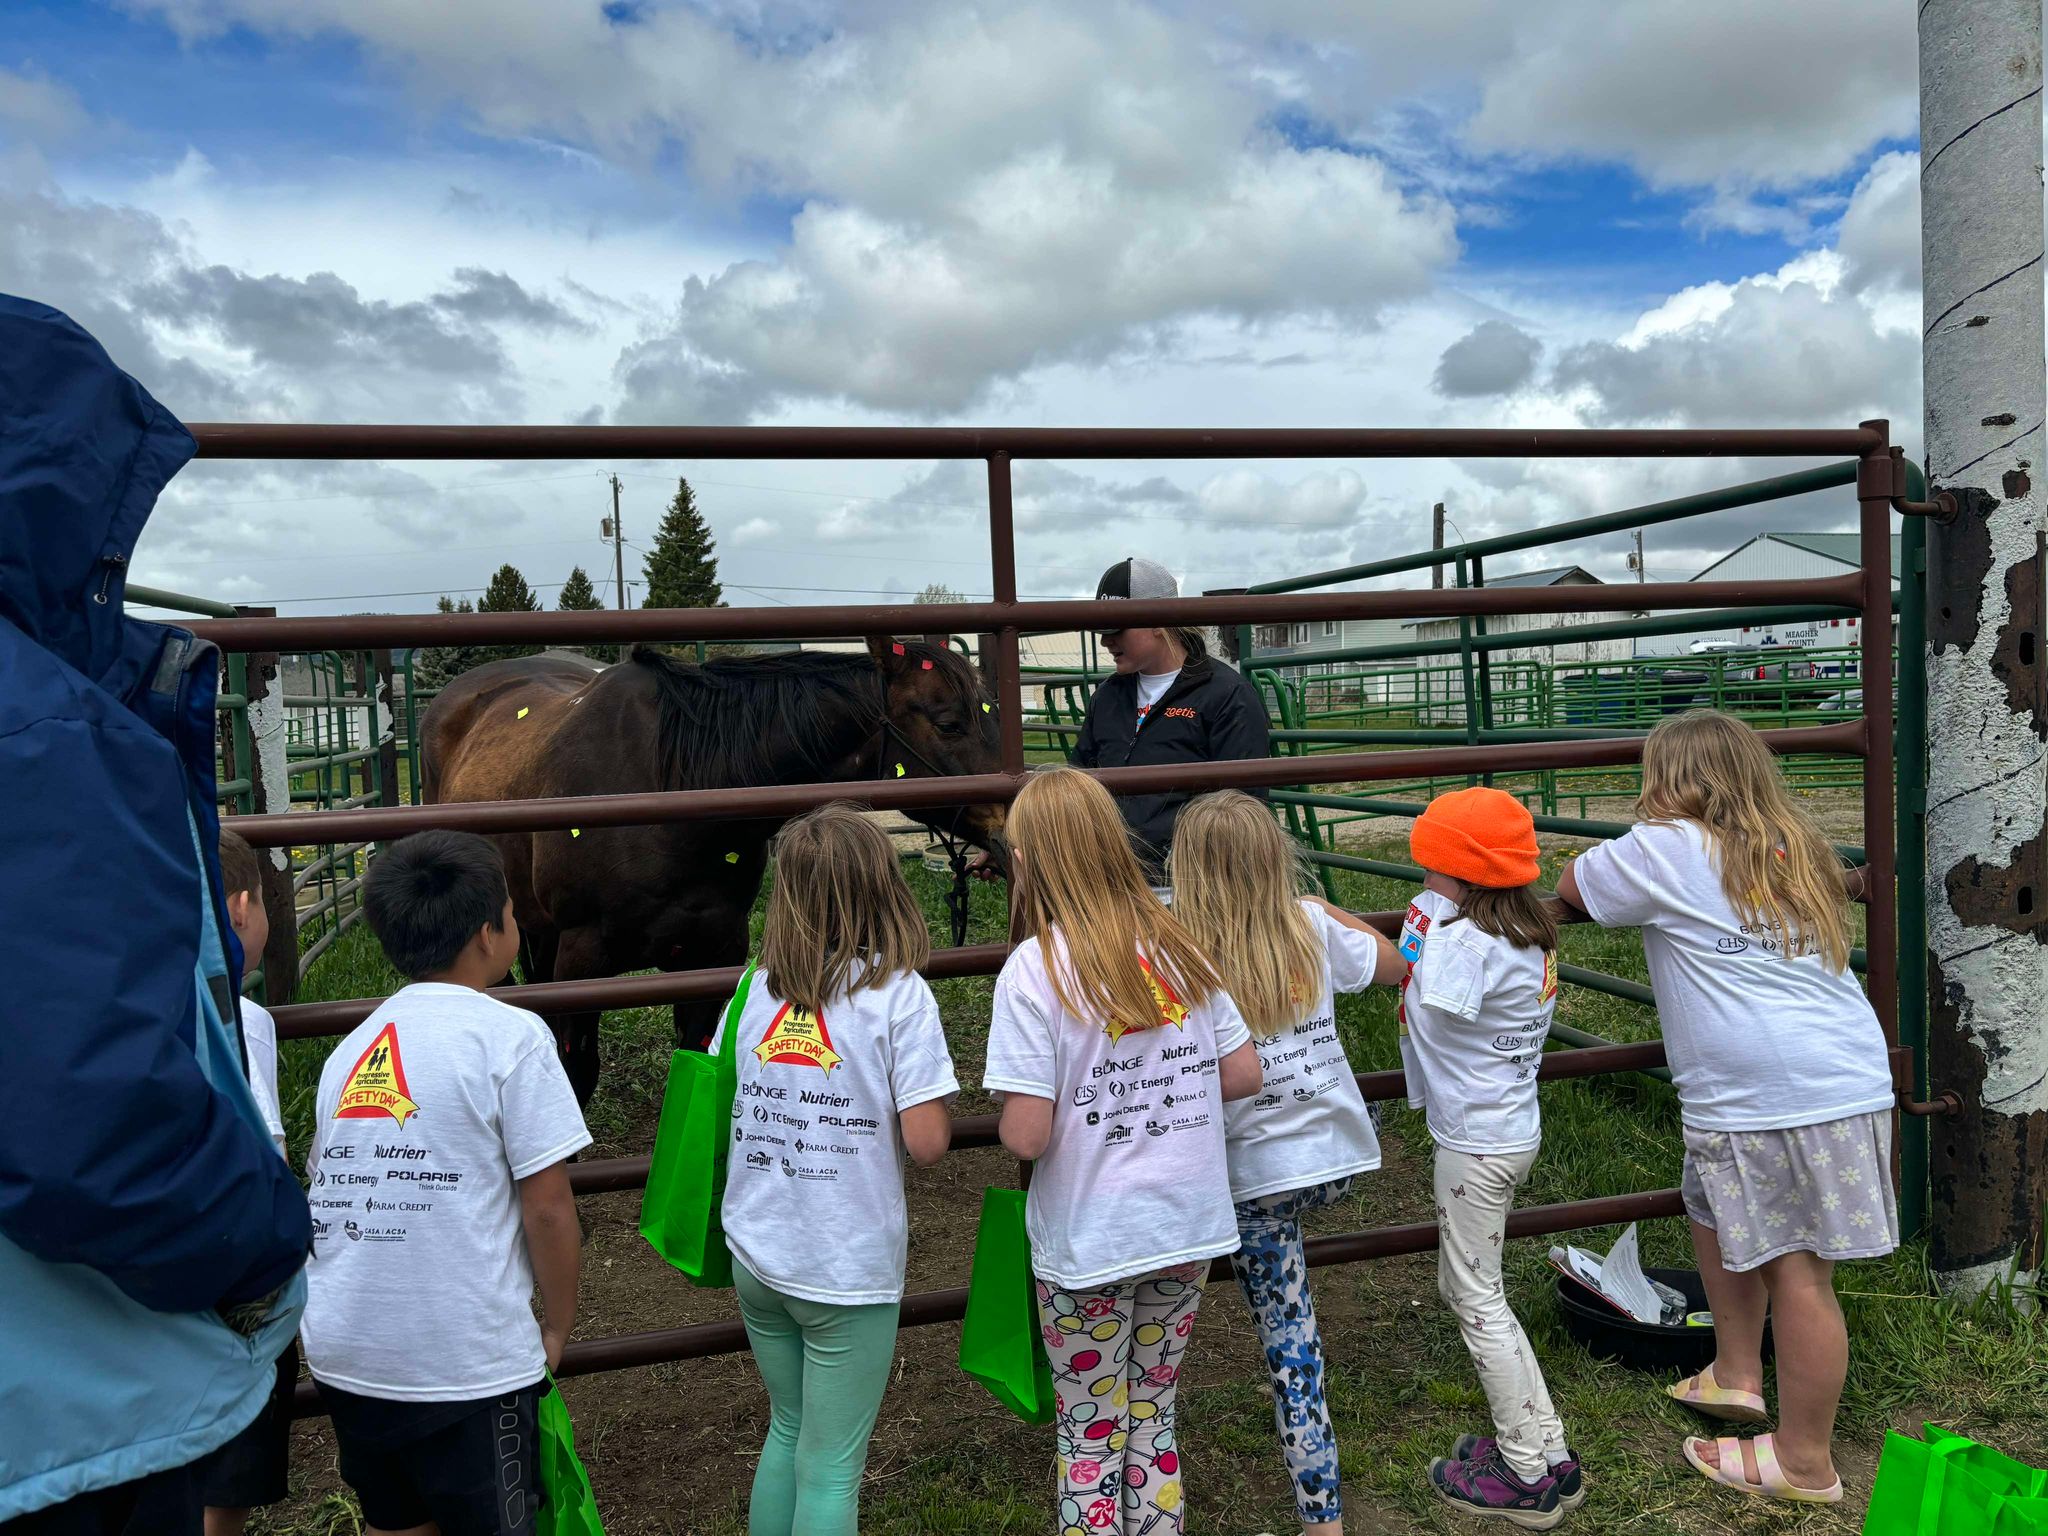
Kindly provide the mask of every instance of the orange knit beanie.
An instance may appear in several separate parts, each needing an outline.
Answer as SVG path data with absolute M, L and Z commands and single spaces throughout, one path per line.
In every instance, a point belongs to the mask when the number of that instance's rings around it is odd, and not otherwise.
M 1414 822 L 1410 838 L 1411 857 L 1423 867 L 1481 887 L 1506 888 L 1530 884 L 1539 877 L 1538 850 L 1531 814 L 1516 797 L 1492 787 L 1476 786 L 1436 796 Z

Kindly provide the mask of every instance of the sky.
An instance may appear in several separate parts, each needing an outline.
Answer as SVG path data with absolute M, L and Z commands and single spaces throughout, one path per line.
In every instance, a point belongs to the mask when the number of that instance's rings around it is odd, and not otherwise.
M 1631 0 L 1414 0 L 972 4 L 956 0 L 10 0 L 0 42 L 0 288 L 63 308 L 185 421 L 1232 426 L 1842 426 L 1883 415 L 1915 456 L 1920 437 L 1918 176 L 1912 7 L 1847 0 Z M 978 464 L 621 461 L 412 464 L 194 462 L 168 490 L 136 553 L 135 582 L 298 613 L 426 610 L 440 593 L 475 595 L 509 559 L 549 604 L 576 563 L 613 596 L 601 521 L 619 475 L 629 584 L 679 473 L 692 480 L 734 605 L 904 600 L 932 582 L 988 596 L 984 474 Z M 1470 539 L 1785 471 L 1788 461 L 1021 462 L 1015 471 L 1021 593 L 1087 597 L 1106 564 L 1135 553 L 1166 563 L 1190 591 L 1278 578 L 1427 546 L 1432 502 Z M 1847 490 L 1648 530 L 1649 578 L 1682 581 L 1758 531 L 1852 527 L 1856 505 Z M 1631 540 L 1615 534 L 1502 565 L 1578 564 L 1620 581 Z

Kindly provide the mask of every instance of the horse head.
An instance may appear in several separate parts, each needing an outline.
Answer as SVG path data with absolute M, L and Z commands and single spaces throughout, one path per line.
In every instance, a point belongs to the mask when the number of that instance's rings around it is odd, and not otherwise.
M 884 721 L 878 754 L 882 777 L 981 775 L 1002 771 L 994 701 L 976 669 L 949 647 L 870 636 L 868 646 L 880 677 Z M 942 806 L 908 811 L 912 818 L 936 830 L 957 835 L 1001 857 L 1005 809 L 1000 803 L 957 807 Z

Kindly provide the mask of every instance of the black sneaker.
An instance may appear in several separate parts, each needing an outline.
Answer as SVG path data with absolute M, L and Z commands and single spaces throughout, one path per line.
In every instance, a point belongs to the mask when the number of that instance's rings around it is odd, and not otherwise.
M 1470 1513 L 1505 1520 L 1525 1529 L 1550 1530 L 1563 1521 L 1566 1512 L 1561 1503 L 1557 1478 L 1547 1472 L 1531 1484 L 1518 1477 L 1496 1451 L 1483 1459 L 1435 1459 L 1428 1470 L 1433 1489 L 1447 1502 Z
M 1582 1505 L 1586 1497 L 1581 1462 L 1567 1446 L 1565 1460 L 1550 1466 L 1550 1473 L 1557 1480 L 1560 1506 L 1569 1513 Z M 1454 1457 L 1460 1460 L 1482 1459 L 1493 1454 L 1496 1444 L 1495 1438 L 1468 1434 L 1459 1437 L 1453 1448 Z

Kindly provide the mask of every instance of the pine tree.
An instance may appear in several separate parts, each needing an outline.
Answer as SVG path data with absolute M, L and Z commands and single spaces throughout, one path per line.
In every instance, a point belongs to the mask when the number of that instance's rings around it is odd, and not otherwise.
M 493 575 L 484 595 L 476 604 L 478 612 L 502 612 L 541 611 L 541 603 L 517 568 L 509 563 L 501 566 Z
M 579 565 L 573 568 L 558 597 L 557 611 L 601 611 L 605 606 L 583 568 Z M 587 643 L 576 647 L 595 661 L 608 662 L 616 660 L 617 646 L 595 643 Z
M 584 569 L 577 564 L 563 585 L 558 596 L 557 609 L 565 611 L 590 611 L 602 609 L 603 605 Z
M 468 670 L 496 658 L 492 648 L 467 643 L 429 647 L 414 653 L 412 686 L 416 689 L 438 691 Z M 467 597 L 456 602 L 444 594 L 437 601 L 437 612 L 445 614 L 467 614 L 476 611 Z
M 688 480 L 679 478 L 678 489 L 668 506 L 642 567 L 648 589 L 642 605 L 646 608 L 724 607 L 711 532 L 696 505 Z
M 540 612 L 542 604 L 517 568 L 508 563 L 499 567 L 476 606 L 478 613 Z M 538 653 L 544 647 L 534 643 L 489 646 L 486 659 L 507 659 Z

